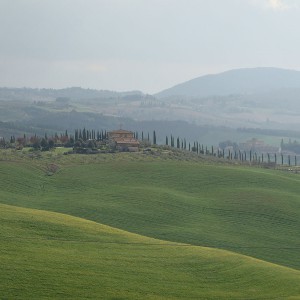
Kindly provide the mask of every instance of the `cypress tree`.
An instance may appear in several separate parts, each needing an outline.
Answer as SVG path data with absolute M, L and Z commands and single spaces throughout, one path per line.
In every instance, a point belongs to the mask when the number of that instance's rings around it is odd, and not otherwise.
M 82 138 L 85 142 L 87 138 L 86 133 L 86 129 L 84 128 L 82 132 Z

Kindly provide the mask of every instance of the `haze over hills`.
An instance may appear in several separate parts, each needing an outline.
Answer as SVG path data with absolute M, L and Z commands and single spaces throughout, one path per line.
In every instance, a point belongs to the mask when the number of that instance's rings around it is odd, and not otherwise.
M 253 68 L 232 70 L 217 74 L 202 76 L 174 86 L 155 94 L 155 97 L 160 98 L 175 96 L 200 97 L 219 96 L 223 96 L 235 94 L 245 94 L 262 93 L 284 89 L 300 89 L 300 71 L 282 69 L 278 68 L 269 68 L 266 67 L 262 68 Z
M 110 130 L 121 125 L 127 129 L 148 132 L 156 131 L 162 142 L 166 135 L 172 134 L 176 136 L 184 137 L 192 141 L 200 139 L 203 143 L 217 145 L 220 141 L 229 140 L 237 142 L 242 142 L 250 138 L 263 138 L 260 130 L 273 130 L 272 134 L 276 137 L 272 142 L 275 146 L 279 145 L 281 138 L 294 139 L 299 137 L 298 129 L 300 125 L 300 72 L 275 68 L 255 68 L 249 69 L 232 70 L 220 74 L 203 76 L 181 84 L 155 95 L 144 94 L 140 91 L 122 92 L 78 88 L 52 89 L 8 88 L 0 88 L 0 137 L 10 138 L 10 136 L 40 134 L 69 131 L 73 132 L 75 128 L 102 129 Z M 241 133 L 240 128 L 246 128 L 259 129 L 259 131 L 250 131 Z

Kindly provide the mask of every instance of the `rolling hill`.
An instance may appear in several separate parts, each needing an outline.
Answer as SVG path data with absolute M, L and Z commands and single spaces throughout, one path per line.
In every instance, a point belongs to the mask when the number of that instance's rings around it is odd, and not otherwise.
M 200 97 L 221 96 L 245 94 L 254 94 L 270 92 L 280 90 L 298 89 L 299 93 L 300 85 L 300 72 L 298 71 L 275 68 L 250 68 L 248 69 L 240 69 L 227 71 L 219 74 L 208 75 L 199 77 L 180 84 L 155 94 L 155 97 L 160 98 L 175 96 Z
M 0 154 L 0 256 L 2 264 L 0 295 L 6 298 L 20 299 L 32 294 L 36 298 L 77 298 L 96 298 L 101 296 L 106 299 L 192 299 L 300 299 L 300 262 L 298 253 L 300 248 L 300 217 L 299 178 L 297 174 L 290 174 L 279 171 L 222 164 L 202 159 L 190 161 L 182 158 L 175 159 L 167 152 L 159 157 L 141 153 L 129 154 L 124 153 L 90 156 L 79 155 L 65 156 L 60 152 L 46 153 L 34 157 L 24 152 L 11 152 L 2 150 Z M 59 170 L 50 177 L 47 171 L 49 164 L 56 164 Z
M 93 222 L 67 215 L 0 204 L 0 250 L 1 268 L 0 277 L 1 283 L 0 290 L 1 298 L 6 299 L 131 299 L 182 299 L 186 298 L 209 299 L 262 299 L 271 298 L 300 299 L 300 271 L 290 269 L 226 251 L 184 244 L 172 243 L 140 236 Z

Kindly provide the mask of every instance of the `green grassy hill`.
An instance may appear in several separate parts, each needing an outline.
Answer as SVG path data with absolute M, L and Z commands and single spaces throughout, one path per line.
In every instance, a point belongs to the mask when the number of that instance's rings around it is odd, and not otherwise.
M 300 299 L 300 271 L 279 266 L 221 250 L 168 242 L 147 238 L 86 220 L 55 213 L 4 205 L 0 205 L 0 218 L 1 226 L 0 235 L 1 243 L 0 250 L 1 268 L 0 279 L 1 283 L 0 294 L 2 299 L 36 299 L 59 298 L 80 299 L 84 298 L 119 299 L 181 299 L 185 298 L 204 299 Z
M 213 163 L 204 160 L 194 161 L 175 160 L 161 157 L 150 157 L 140 154 L 100 155 L 93 156 L 44 154 L 39 158 L 14 157 L 7 153 L 1 156 L 0 167 L 0 195 L 1 211 L 1 244 L 1 260 L 5 261 L 2 279 L 10 282 L 17 295 L 20 281 L 20 290 L 31 290 L 35 278 L 41 278 L 36 288 L 37 298 L 44 293 L 50 297 L 58 297 L 57 291 L 65 297 L 86 292 L 88 281 L 92 287 L 89 296 L 94 299 L 97 293 L 105 292 L 105 297 L 117 299 L 146 298 L 185 298 L 208 299 L 262 299 L 300 297 L 300 259 L 298 254 L 300 247 L 300 197 L 299 176 L 278 171 Z M 60 169 L 49 177 L 49 163 L 55 163 Z M 4 287 L 5 297 L 17 298 Z M 59 215 L 48 211 L 64 213 Z

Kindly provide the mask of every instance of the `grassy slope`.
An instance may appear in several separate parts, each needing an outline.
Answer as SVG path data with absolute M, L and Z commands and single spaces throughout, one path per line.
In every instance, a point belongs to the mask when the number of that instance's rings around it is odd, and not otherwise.
M 34 299 L 61 298 L 80 299 L 84 298 L 119 299 L 251 299 L 300 299 L 300 271 L 282 267 L 226 251 L 161 241 L 144 237 L 85 220 L 55 213 L 22 208 L 0 204 L 0 259 L 1 263 L 0 282 L 0 294 L 2 299 Z
M 1 162 L 0 179 L 1 202 L 14 205 L 55 211 L 77 216 L 143 235 L 160 239 L 230 250 L 300 270 L 299 250 L 300 246 L 300 216 L 299 177 L 279 172 L 243 167 L 221 166 L 187 162 L 153 160 L 135 160 L 130 156 L 123 160 L 103 160 L 98 162 L 96 157 L 89 157 L 89 162 L 79 156 L 61 160 L 61 171 L 53 176 L 46 176 L 41 166 L 45 164 L 45 160 L 23 164 L 11 162 Z

